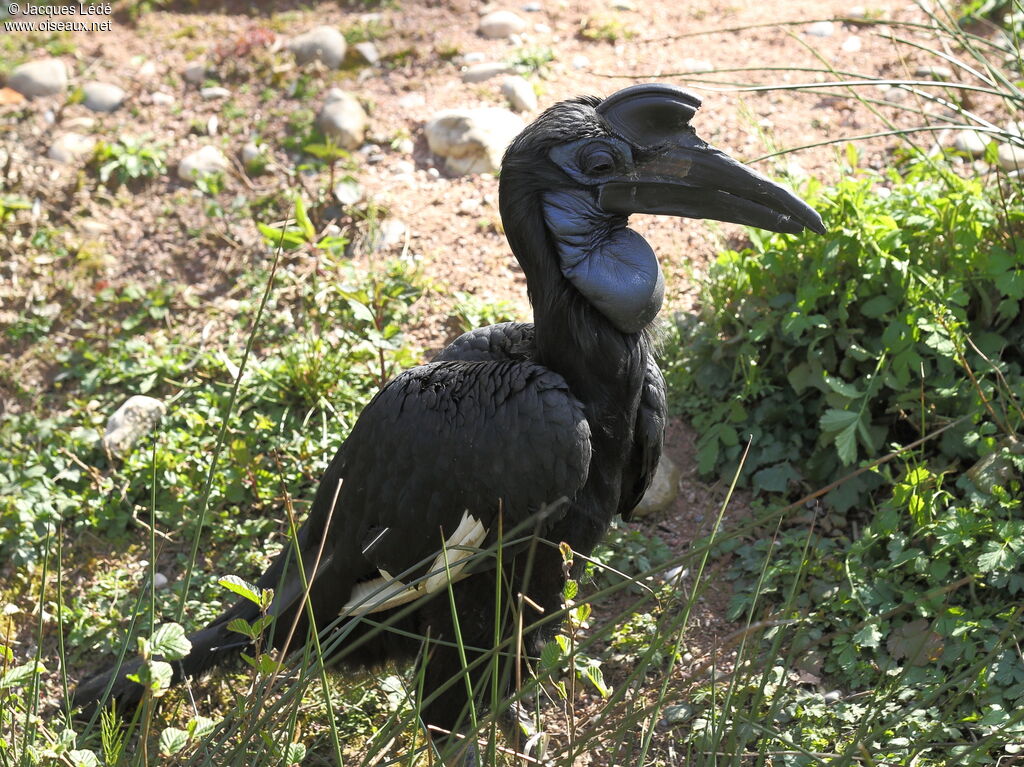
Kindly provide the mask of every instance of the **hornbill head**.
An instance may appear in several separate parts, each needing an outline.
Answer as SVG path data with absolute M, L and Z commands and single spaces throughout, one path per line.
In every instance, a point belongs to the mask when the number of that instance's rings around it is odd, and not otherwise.
M 677 87 L 661 84 L 632 85 L 602 100 L 590 97 L 563 102 L 548 109 L 509 146 L 501 170 L 501 210 L 508 238 L 528 277 L 538 272 L 537 251 L 557 252 L 560 273 L 621 332 L 632 333 L 646 328 L 661 307 L 664 283 L 656 257 L 641 236 L 626 227 L 627 216 L 634 213 L 660 214 L 738 223 L 778 232 L 798 233 L 807 228 L 822 235 L 826 230 L 819 215 L 795 194 L 704 142 L 689 124 L 701 103 L 697 97 Z M 531 208 L 528 198 L 540 200 L 540 213 L 549 237 L 545 248 L 538 247 L 530 222 Z

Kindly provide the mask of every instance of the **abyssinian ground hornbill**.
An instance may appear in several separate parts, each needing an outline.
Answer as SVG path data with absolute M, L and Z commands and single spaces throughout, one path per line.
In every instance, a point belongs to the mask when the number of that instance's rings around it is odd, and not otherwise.
M 658 83 L 630 86 L 605 99 L 586 97 L 555 104 L 520 134 L 505 153 L 500 179 L 500 209 L 508 241 L 525 274 L 535 323 L 509 323 L 473 330 L 457 339 L 430 363 L 399 374 L 366 407 L 325 473 L 298 543 L 316 625 L 322 630 L 343 615 L 367 624 L 392 619 L 399 631 L 381 631 L 346 656 L 353 662 L 370 664 L 418 653 L 428 637 L 424 689 L 423 721 L 435 731 L 454 731 L 464 724 L 469 699 L 448 594 L 457 608 L 460 638 L 480 705 L 490 673 L 488 663 L 473 664 L 475 648 L 494 648 L 497 604 L 501 602 L 503 634 L 509 636 L 507 615 L 523 604 L 525 626 L 560 610 L 565 574 L 558 542 L 587 555 L 601 539 L 614 515 L 628 516 L 648 487 L 662 450 L 665 404 L 664 382 L 653 358 L 649 330 L 663 302 L 663 276 L 650 245 L 626 225 L 629 214 L 648 213 L 729 221 L 781 232 L 825 231 L 820 217 L 798 197 L 702 141 L 689 124 L 701 101 L 683 90 Z M 295 646 L 306 638 L 306 589 L 286 548 L 257 584 L 275 590 L 268 641 L 280 646 L 297 623 Z M 245 639 L 226 627 L 233 618 L 257 619 L 257 606 L 243 600 L 193 636 L 191 653 L 175 667 L 175 681 L 195 676 L 245 648 Z M 80 685 L 76 703 L 95 706 L 112 680 L 110 671 Z M 119 670 L 110 691 L 124 705 L 138 703 L 143 689 Z M 526 654 L 535 654 L 558 626 L 553 620 L 526 635 Z M 493 549 L 503 534 L 500 579 Z M 409 604 L 432 591 L 443 596 Z M 491 546 L 491 556 L 468 556 Z

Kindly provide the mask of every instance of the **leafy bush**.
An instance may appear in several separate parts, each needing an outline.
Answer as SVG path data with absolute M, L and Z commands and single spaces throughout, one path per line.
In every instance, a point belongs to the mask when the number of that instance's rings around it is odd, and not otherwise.
M 737 469 L 762 494 L 818 490 L 838 481 L 858 465 L 872 469 L 832 487 L 821 516 L 788 521 L 771 536 L 765 529 L 719 546 L 734 555 L 731 574 L 736 584 L 729 617 L 767 628 L 763 642 L 751 642 L 738 679 L 725 686 L 702 687 L 692 699 L 713 710 L 694 719 L 688 739 L 695 749 L 734 753 L 782 742 L 820 753 L 868 754 L 879 763 L 948 764 L 982 765 L 1018 753 L 1024 734 L 1024 663 L 1019 651 L 1024 583 L 1024 408 L 1024 249 L 1019 248 L 1024 211 L 1018 191 L 959 177 L 934 160 L 916 159 L 901 171 L 849 173 L 832 189 L 811 192 L 833 230 L 823 238 L 751 235 L 752 247 L 720 256 L 705 285 L 705 309 L 677 326 L 679 347 L 669 365 L 676 403 L 700 430 L 698 449 L 702 471 L 726 474 Z M 752 441 L 745 466 L 738 466 L 748 434 Z M 786 763 L 815 764 L 806 753 Z M 871 465 L 894 450 L 896 460 Z
M 860 459 L 872 459 L 970 414 L 927 448 L 947 461 L 972 461 L 995 450 L 1000 430 L 1014 429 L 991 416 L 985 404 L 1024 380 L 1024 249 L 1019 248 L 1024 207 L 1004 207 L 997 193 L 919 159 L 903 171 L 848 173 L 833 190 L 810 192 L 832 230 L 825 237 L 751 234 L 751 247 L 722 254 L 709 272 L 702 313 L 681 321 L 675 329 L 678 353 L 667 366 L 675 403 L 702 433 L 698 446 L 699 467 L 704 474 L 729 475 L 736 469 L 748 436 L 752 443 L 742 474 L 759 491 L 813 490 L 834 480 Z M 864 474 L 831 491 L 825 499 L 841 512 L 863 502 L 867 492 L 881 481 L 877 474 Z

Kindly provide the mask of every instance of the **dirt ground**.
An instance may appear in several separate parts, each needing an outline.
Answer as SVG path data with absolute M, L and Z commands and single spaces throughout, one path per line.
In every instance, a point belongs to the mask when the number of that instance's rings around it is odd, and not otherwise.
M 253 221 L 225 219 L 211 236 L 198 192 L 179 180 L 173 169 L 187 151 L 212 142 L 235 158 L 244 143 L 259 134 L 273 154 L 267 174 L 249 179 L 238 164 L 228 178 L 228 191 L 254 198 L 295 184 L 289 159 L 273 139 L 285 132 L 287 117 L 299 108 L 319 109 L 326 88 L 336 85 L 356 95 L 370 114 L 369 134 L 363 149 L 354 153 L 354 175 L 367 196 L 405 224 L 407 237 L 388 252 L 356 255 L 361 261 L 408 251 L 434 285 L 413 335 L 430 353 L 451 339 L 449 318 L 456 290 L 515 304 L 522 318 L 530 317 L 524 279 L 501 234 L 496 180 L 491 174 L 450 178 L 428 148 L 422 126 L 440 109 L 505 105 L 498 78 L 475 84 L 462 82 L 461 64 L 476 53 L 489 62 L 549 49 L 553 58 L 528 76 L 539 94 L 540 107 L 579 94 L 606 94 L 634 82 L 659 78 L 692 90 L 705 101 L 693 123 L 702 137 L 741 160 L 753 161 L 776 150 L 885 130 L 885 126 L 838 86 L 816 92 L 735 90 L 734 84 L 824 82 L 823 69 L 875 77 L 911 77 L 920 61 L 906 61 L 883 32 L 858 19 L 923 20 L 923 11 L 904 0 L 876 0 L 863 9 L 835 0 L 741 0 L 584 2 L 557 0 L 489 6 L 471 0 L 403 1 L 383 4 L 181 3 L 140 13 L 135 20 L 122 10 L 109 32 L 73 33 L 59 56 L 68 65 L 72 89 L 90 79 L 118 84 L 129 93 L 124 107 L 110 114 L 89 112 L 83 105 L 52 98 L 0 106 L 0 186 L 37 203 L 31 214 L 62 228 L 69 248 L 101 254 L 86 284 L 59 287 L 33 276 L 12 250 L 0 255 L 0 324 L 10 324 L 29 304 L 55 300 L 61 305 L 54 343 L 73 337 L 75 313 L 102 284 L 175 285 L 213 306 L 238 296 L 230 276 L 267 255 Z M 304 104 L 288 95 L 288 85 L 303 73 L 285 58 L 276 58 L 281 71 L 257 75 L 257 53 L 237 55 L 232 46 L 256 28 L 270 30 L 280 42 L 317 24 L 369 29 L 383 60 L 378 67 L 356 62 L 336 72 L 313 66 L 311 92 Z M 45 156 L 56 133 L 72 129 L 108 140 L 123 136 L 148 136 L 167 147 L 169 171 L 149 186 L 114 194 L 82 179 L 84 162 L 60 165 Z M 689 311 L 697 305 L 700 276 L 719 248 L 740 242 L 740 228 L 674 219 L 637 218 L 632 225 L 652 243 L 666 272 L 668 312 Z M 665 513 L 640 524 L 678 551 L 709 530 L 724 496 L 724 487 L 699 481 L 693 455 L 694 432 L 676 421 L 669 428 L 667 453 L 681 469 L 680 496 Z M 16 410 L 27 389 L 45 389 L 55 371 L 38 360 L 33 347 L 4 339 L 4 409 Z M 709 656 L 732 628 L 722 616 L 729 596 L 725 580 L 715 579 L 696 615 L 691 640 L 695 656 Z M 820 146 L 756 163 L 769 176 L 783 169 L 827 182 L 836 179 L 841 144 Z M 477 31 L 481 15 L 500 6 L 516 12 L 529 23 L 518 40 L 487 40 Z M 194 62 L 206 62 L 231 100 L 204 100 L 182 74 Z M 883 137 L 860 143 L 862 163 L 884 168 L 895 140 Z M 24 59 L 48 55 L 43 47 L 13 46 Z M 743 497 L 733 500 L 729 515 L 744 514 Z M 880 107 L 880 115 L 902 120 L 899 109 Z M 153 103 L 156 91 L 171 95 L 172 104 Z M 828 27 L 811 22 L 856 16 Z M 182 327 L 184 337 L 199 329 Z

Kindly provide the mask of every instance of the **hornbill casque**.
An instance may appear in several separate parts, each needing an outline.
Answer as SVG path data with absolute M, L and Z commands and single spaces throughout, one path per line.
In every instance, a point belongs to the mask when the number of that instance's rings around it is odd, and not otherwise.
M 663 275 L 651 246 L 627 225 L 629 214 L 665 214 L 751 225 L 772 231 L 825 233 L 820 216 L 797 196 L 701 140 L 689 124 L 701 101 L 681 89 L 663 84 L 632 85 L 602 100 L 592 96 L 559 102 L 541 115 L 512 142 L 502 162 L 499 193 L 500 211 L 508 241 L 526 276 L 534 323 L 505 323 L 466 332 L 429 363 L 397 375 L 366 407 L 324 474 L 297 543 L 317 629 L 323 630 L 342 616 L 367 624 L 349 634 L 346 660 L 371 666 L 391 658 L 414 657 L 428 638 L 422 719 L 436 733 L 464 728 L 469 699 L 456 639 L 451 603 L 458 612 L 458 631 L 472 667 L 473 648 L 494 648 L 497 601 L 506 613 L 523 593 L 524 626 L 560 611 L 565 578 L 560 542 L 589 555 L 616 514 L 627 518 L 650 484 L 662 450 L 665 419 L 665 384 L 652 353 L 651 328 L 663 301 Z M 307 591 L 287 546 L 256 584 L 276 591 L 270 612 L 277 620 L 265 639 L 279 648 L 293 632 L 297 646 L 307 635 Z M 228 623 L 240 617 L 250 621 L 260 617 L 256 605 L 244 600 L 191 636 L 192 652 L 175 666 L 175 681 L 196 676 L 248 647 Z M 95 707 L 109 687 L 122 710 L 140 701 L 143 686 L 125 679 L 133 663 L 85 681 L 74 697 L 77 705 Z M 525 652 L 534 656 L 557 629 L 557 620 L 525 633 Z M 377 630 L 371 641 L 355 642 L 375 622 L 391 621 L 399 631 Z M 475 690 L 482 690 L 489 664 L 479 663 L 469 671 Z M 500 575 L 496 556 L 466 555 L 503 544 Z

